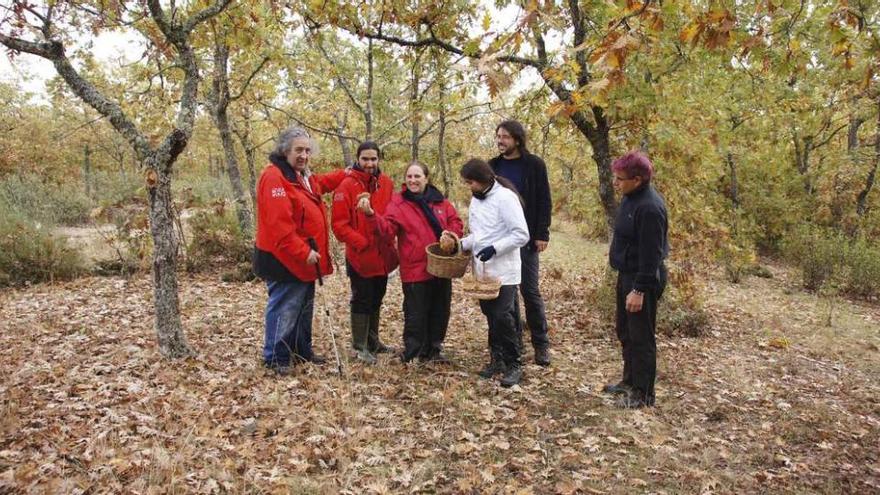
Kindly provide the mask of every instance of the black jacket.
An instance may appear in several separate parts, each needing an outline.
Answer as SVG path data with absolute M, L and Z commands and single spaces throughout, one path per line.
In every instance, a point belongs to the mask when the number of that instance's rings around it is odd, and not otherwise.
M 518 191 L 524 202 L 524 212 L 530 235 L 530 241 L 529 246 L 533 247 L 535 240 L 549 241 L 549 229 L 551 222 L 552 201 L 546 165 L 540 157 L 526 152 L 521 156 L 527 166 L 523 176 L 523 190 Z M 488 161 L 491 167 L 497 173 L 498 162 L 501 157 L 500 155 Z
M 663 198 L 649 184 L 626 195 L 621 202 L 617 212 L 609 255 L 611 266 L 623 274 L 635 274 L 633 289 L 640 291 L 654 290 L 659 288 L 660 280 L 660 269 L 669 252 L 667 233 L 668 229 L 668 216 Z

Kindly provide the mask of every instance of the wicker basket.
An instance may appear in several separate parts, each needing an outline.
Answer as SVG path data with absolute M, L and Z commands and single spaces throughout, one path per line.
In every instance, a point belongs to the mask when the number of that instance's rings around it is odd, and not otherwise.
M 478 276 L 476 266 L 472 266 L 472 276 L 462 281 L 462 290 L 466 296 L 480 300 L 487 300 L 496 299 L 499 295 L 502 284 L 500 280 L 490 277 L 484 276 L 484 268 Z
M 465 274 L 469 262 L 471 258 L 470 252 L 466 252 L 461 249 L 461 243 L 458 237 L 452 234 L 456 241 L 457 247 L 456 252 L 451 255 L 444 254 L 441 249 L 439 242 L 430 244 L 425 248 L 427 255 L 427 271 L 434 276 L 441 278 L 460 278 Z

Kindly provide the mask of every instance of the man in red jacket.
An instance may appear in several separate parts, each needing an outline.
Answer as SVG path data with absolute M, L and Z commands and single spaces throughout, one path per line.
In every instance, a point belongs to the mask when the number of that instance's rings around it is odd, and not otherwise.
M 334 195 L 332 207 L 332 226 L 334 234 L 346 247 L 346 272 L 350 279 L 351 291 L 351 318 L 352 346 L 357 352 L 358 359 L 369 364 L 376 363 L 375 353 L 390 351 L 379 339 L 379 317 L 381 304 L 386 292 L 388 274 L 396 268 L 398 261 L 395 246 L 378 235 L 374 227 L 357 207 L 360 202 L 367 200 L 375 211 L 383 214 L 393 194 L 393 184 L 389 177 L 381 172 L 379 165 L 380 151 L 377 143 L 366 141 L 357 148 L 357 161 Z
M 311 138 L 303 128 L 292 127 L 279 134 L 275 150 L 269 157 L 270 163 L 262 172 L 257 189 L 257 227 L 254 258 L 254 273 L 267 282 L 268 299 L 265 317 L 264 365 L 280 374 L 289 374 L 292 365 L 299 361 L 321 363 L 325 359 L 312 352 L 312 321 L 315 289 L 314 283 L 318 276 L 332 274 L 332 265 L 328 250 L 328 229 L 325 206 L 321 198 L 322 194 L 336 189 L 347 174 L 344 170 L 319 175 L 310 173 L 309 162 L 313 147 Z

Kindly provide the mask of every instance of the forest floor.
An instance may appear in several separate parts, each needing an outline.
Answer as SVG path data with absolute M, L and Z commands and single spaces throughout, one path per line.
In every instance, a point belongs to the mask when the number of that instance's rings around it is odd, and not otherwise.
M 163 360 L 158 353 L 153 328 L 150 277 L 93 278 L 0 291 L 0 493 L 505 493 L 880 493 L 880 305 L 842 300 L 832 301 L 800 290 L 796 273 L 768 262 L 773 278 L 748 278 L 735 286 L 718 274 L 705 285 L 711 328 L 700 338 L 658 337 L 657 407 L 642 410 L 618 411 L 598 390 L 620 376 L 620 354 L 609 323 L 584 296 L 599 283 L 608 246 L 586 241 L 567 229 L 553 234 L 553 243 L 541 262 L 554 360 L 548 369 L 535 366 L 528 348 L 524 383 L 509 390 L 475 375 L 487 358 L 485 321 L 474 301 L 455 295 L 446 351 L 453 365 L 403 365 L 385 354 L 372 368 L 352 361 L 348 351 L 347 279 L 337 271 L 319 292 L 316 307 L 329 309 L 329 318 L 316 314 L 314 336 L 316 350 L 331 358 L 329 365 L 302 365 L 291 377 L 275 378 L 260 365 L 265 287 L 260 283 L 222 283 L 216 274 L 180 276 L 183 324 L 197 357 L 178 361 Z M 402 330 L 400 282 L 392 278 L 381 318 L 385 342 L 399 346 Z M 332 363 L 331 330 L 343 349 L 344 373 L 339 377 Z

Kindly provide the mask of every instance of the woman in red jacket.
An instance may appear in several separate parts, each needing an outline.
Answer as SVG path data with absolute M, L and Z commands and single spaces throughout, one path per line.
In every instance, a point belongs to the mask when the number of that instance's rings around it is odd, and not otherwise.
M 359 360 L 371 364 L 376 362 L 375 354 L 390 351 L 379 339 L 380 307 L 386 291 L 388 274 L 397 267 L 397 253 L 392 243 L 381 238 L 367 221 L 363 212 L 358 209 L 358 203 L 363 200 L 371 204 L 374 210 L 383 214 L 393 192 L 393 183 L 379 168 L 380 149 L 376 143 L 367 140 L 357 148 L 357 161 L 334 195 L 332 207 L 332 226 L 334 234 L 346 246 L 346 272 L 350 279 L 351 291 L 351 321 L 352 343 Z
M 309 162 L 312 151 L 312 140 L 304 128 L 292 127 L 282 132 L 278 137 L 275 151 L 269 156 L 270 164 L 262 171 L 257 188 L 257 226 L 254 257 L 254 273 L 267 282 L 268 299 L 265 317 L 264 365 L 280 374 L 289 374 L 292 365 L 300 361 L 323 362 L 324 358 L 313 353 L 311 332 L 315 290 L 314 283 L 319 274 L 328 275 L 333 271 L 328 249 L 328 227 L 322 194 L 336 189 L 347 174 L 344 170 L 319 175 L 310 173 Z
M 454 242 L 449 232 L 461 237 L 463 229 L 463 224 L 452 204 L 429 181 L 429 171 L 425 165 L 414 161 L 406 170 L 404 185 L 400 193 L 395 193 L 384 214 L 366 203 L 362 208 L 384 238 L 390 240 L 396 236 L 400 261 L 400 274 L 404 297 L 404 349 L 401 355 L 402 361 L 407 362 L 417 357 L 421 360 L 448 364 L 448 359 L 441 354 L 442 344 L 445 338 L 450 315 L 451 291 L 451 280 L 432 276 L 427 271 L 427 256 L 425 248 L 439 239 L 444 246 L 451 245 L 448 251 L 454 250 Z

